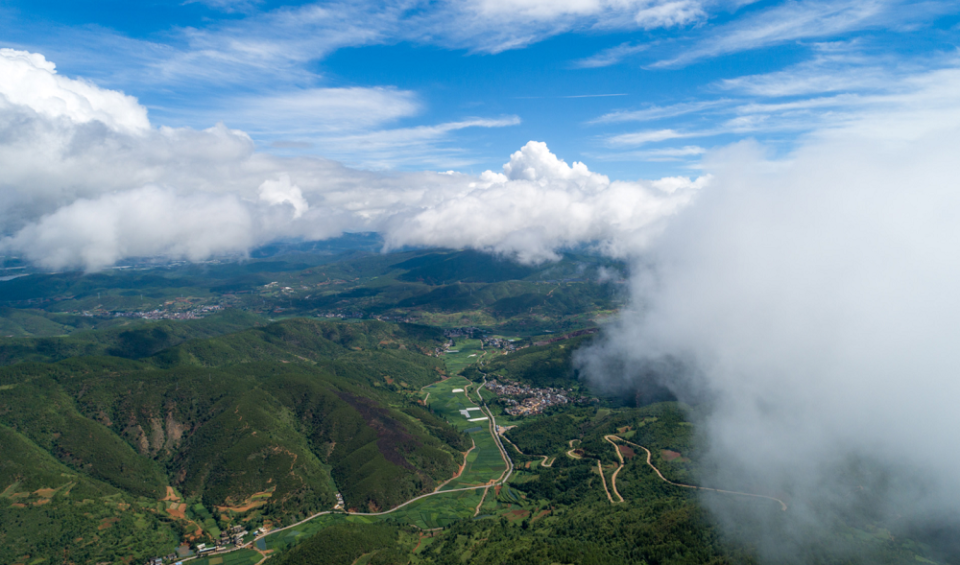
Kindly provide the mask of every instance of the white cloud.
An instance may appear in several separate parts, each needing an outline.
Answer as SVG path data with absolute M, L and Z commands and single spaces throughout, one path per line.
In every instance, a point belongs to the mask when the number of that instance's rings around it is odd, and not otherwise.
M 615 47 L 603 50 L 592 56 L 574 61 L 572 65 L 575 68 L 600 68 L 614 65 L 620 62 L 624 59 L 632 55 L 646 50 L 650 46 L 644 45 L 635 45 L 628 43 L 624 43 Z
M 700 157 L 708 151 L 702 147 L 693 145 L 679 147 L 670 147 L 644 150 L 602 154 L 596 155 L 596 159 L 604 161 L 635 161 L 658 162 L 669 162 L 684 161 L 694 157 Z
M 258 94 L 221 102 L 223 114 L 248 131 L 264 129 L 275 135 L 294 135 L 315 132 L 355 131 L 379 127 L 401 118 L 412 116 L 421 111 L 421 105 L 415 92 L 381 87 L 352 87 L 348 88 L 316 88 L 292 90 L 273 95 Z
M 707 15 L 702 2 L 689 0 L 675 0 L 656 4 L 648 5 L 637 12 L 634 16 L 634 20 L 642 29 L 648 29 L 679 26 L 705 20 Z
M 616 135 L 608 138 L 606 141 L 607 145 L 614 146 L 632 146 L 668 140 L 695 136 L 695 134 L 680 132 L 670 129 L 661 129 L 659 130 L 647 130 Z
M 652 106 L 638 110 L 620 110 L 605 114 L 589 122 L 593 124 L 615 123 L 635 121 L 639 122 L 654 121 L 713 109 L 731 104 L 730 100 L 706 100 L 702 101 L 680 103 L 667 106 Z
M 770 97 L 804 96 L 840 92 L 884 91 L 897 82 L 897 75 L 903 74 L 896 60 L 883 61 L 875 57 L 868 57 L 858 52 L 857 44 L 819 44 L 814 46 L 815 53 L 812 58 L 779 71 L 722 80 L 716 84 L 716 88 L 753 96 Z M 918 69 L 911 69 L 906 73 L 915 73 Z M 928 59 L 928 63 L 936 62 Z
M 519 1 L 493 0 L 472 0 L 467 2 L 448 2 L 440 9 L 422 17 L 409 38 L 426 42 L 434 42 L 453 47 L 464 47 L 475 51 L 495 53 L 511 49 L 521 48 L 561 33 L 572 31 L 594 29 L 642 29 L 665 28 L 690 25 L 707 19 L 707 6 L 727 3 L 722 1 L 678 0 L 526 0 Z
M 602 22 L 617 22 L 632 21 L 643 27 L 670 26 L 684 24 L 704 17 L 703 2 L 692 0 L 473 0 L 466 3 L 465 9 L 495 21 L 553 21 L 572 16 L 597 18 Z
M 85 81 L 72 79 L 58 75 L 54 64 L 38 54 L 4 48 L 0 50 L 0 92 L 7 103 L 28 108 L 46 118 L 65 118 L 78 123 L 100 122 L 116 132 L 138 133 L 150 128 L 146 110 L 137 103 L 136 99 L 117 91 L 103 90 Z
M 742 142 L 707 155 L 703 168 L 715 176 L 709 188 L 672 221 L 631 280 L 634 306 L 581 361 L 595 382 L 616 385 L 633 380 L 666 384 L 685 400 L 708 400 L 711 408 L 701 428 L 708 446 L 701 456 L 704 483 L 733 490 L 776 494 L 790 501 L 788 513 L 764 504 L 738 504 L 730 497 L 702 498 L 734 535 L 757 532 L 763 557 L 788 563 L 815 546 L 828 554 L 843 555 L 834 528 L 878 524 L 899 536 L 930 523 L 949 528 L 960 525 L 960 454 L 941 450 L 954 441 L 960 418 L 953 405 L 960 394 L 958 337 L 960 333 L 960 265 L 955 259 L 960 227 L 954 212 L 959 209 L 960 69 L 949 69 L 915 75 L 833 123 L 821 123 L 792 153 L 773 161 L 756 142 Z M 937 458 L 908 457 L 897 446 L 909 445 L 911 453 L 939 453 Z M 854 546 L 853 558 L 871 560 L 864 546 Z
M 171 52 L 164 52 L 151 66 L 156 79 L 166 81 L 191 81 L 198 80 L 247 85 L 252 77 L 271 78 L 278 83 L 287 84 L 315 79 L 315 74 L 303 67 L 307 62 L 317 60 L 340 48 L 382 43 L 394 36 L 402 29 L 400 25 L 406 5 L 402 2 L 384 4 L 371 2 L 332 2 L 280 8 L 239 19 L 232 19 L 200 29 L 194 28 L 183 29 L 180 38 L 184 45 Z
M 25 227 L 10 238 L 0 241 L 0 247 L 22 252 L 26 258 L 39 266 L 52 269 L 77 268 L 100 270 L 128 257 L 164 257 L 197 261 L 205 259 L 214 254 L 244 253 L 258 241 L 253 217 L 247 207 L 233 195 L 190 194 L 181 196 L 170 190 L 148 186 L 142 188 L 104 195 L 94 200 L 79 199 Z
M 446 147 L 442 144 L 452 133 L 469 128 L 494 128 L 514 126 L 520 123 L 520 118 L 515 115 L 498 118 L 475 118 L 426 126 L 388 129 L 356 133 L 344 133 L 323 138 L 314 138 L 313 146 L 329 157 L 375 169 L 388 169 L 407 162 L 414 162 L 436 168 L 466 166 L 475 163 L 475 157 L 464 155 L 462 150 Z
M 282 172 L 277 180 L 267 180 L 262 183 L 258 190 L 260 199 L 272 205 L 290 204 L 294 209 L 293 219 L 299 218 L 309 209 L 309 205 L 303 197 L 301 189 L 297 186 L 291 184 L 289 175 Z
M 544 143 L 530 142 L 513 154 L 501 173 L 486 172 L 467 189 L 408 216 L 389 222 L 385 235 L 388 246 L 417 245 L 448 247 L 470 247 L 508 255 L 525 262 L 536 262 L 557 258 L 556 249 L 583 243 L 593 243 L 605 253 L 620 257 L 630 256 L 645 248 L 663 226 L 664 221 L 686 205 L 709 180 L 704 178 L 694 180 L 679 177 L 654 181 L 627 182 L 611 181 L 605 176 L 592 172 L 581 162 L 568 165 L 550 152 Z
M 747 15 L 733 22 L 714 28 L 693 47 L 676 56 L 657 62 L 653 67 L 670 67 L 686 65 L 702 59 L 806 39 L 822 38 L 865 29 L 900 26 L 907 23 L 931 20 L 942 13 L 955 9 L 946 2 L 913 2 L 897 0 L 804 0 L 782 3 L 752 14 Z
M 706 180 L 674 179 L 662 182 L 616 182 L 589 170 L 582 162 L 568 165 L 550 152 L 545 144 L 532 142 L 513 155 L 501 174 L 487 171 L 479 176 L 432 173 L 377 173 L 354 170 L 328 160 L 302 157 L 285 159 L 257 152 L 248 134 L 221 125 L 205 130 L 145 126 L 133 132 L 113 129 L 81 108 L 52 115 L 38 113 L 25 103 L 0 106 L 0 235 L 0 250 L 21 254 L 45 268 L 98 270 L 128 257 L 155 256 L 197 260 L 216 255 L 245 253 L 252 247 L 282 237 L 325 239 L 347 230 L 381 230 L 390 245 L 436 245 L 472 247 L 500 252 L 528 262 L 553 258 L 557 248 L 592 241 L 614 255 L 631 253 L 659 229 L 664 219 L 687 203 Z M 472 127 L 505 127 L 520 122 L 516 116 L 493 119 L 476 118 L 425 127 L 341 135 L 338 140 L 375 155 L 396 146 L 428 146 L 450 132 Z M 89 100 L 110 99 L 118 94 L 90 85 Z M 33 59 L 41 72 L 54 73 L 42 59 Z M 137 109 L 136 100 L 122 98 Z

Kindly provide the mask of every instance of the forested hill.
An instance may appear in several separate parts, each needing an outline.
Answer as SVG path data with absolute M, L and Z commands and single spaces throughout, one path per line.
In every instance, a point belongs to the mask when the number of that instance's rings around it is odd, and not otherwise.
M 138 360 L 106 355 L 75 357 L 52 363 L 22 362 L 0 369 L 0 486 L 7 501 L 0 505 L 0 543 L 15 555 L 34 555 L 56 546 L 72 562 L 110 561 L 110 557 L 142 553 L 144 544 L 158 551 L 171 548 L 171 540 L 219 534 L 219 527 L 238 522 L 251 529 L 266 520 L 276 526 L 334 506 L 337 489 L 348 507 L 371 510 L 386 508 L 431 489 L 455 473 L 469 442 L 453 428 L 417 405 L 410 394 L 443 375 L 443 362 L 419 352 L 436 348 L 439 332 L 428 328 L 379 322 L 349 323 L 294 319 L 216 337 L 190 340 Z M 141 534 L 134 540 L 105 542 L 132 510 Z M 109 352 L 124 335 L 115 333 L 89 341 Z M 49 534 L 68 531 L 69 539 Z

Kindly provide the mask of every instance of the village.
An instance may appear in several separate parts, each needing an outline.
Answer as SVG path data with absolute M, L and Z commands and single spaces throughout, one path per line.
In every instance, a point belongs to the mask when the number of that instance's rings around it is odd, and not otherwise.
M 145 565 L 180 564 L 182 559 L 192 554 L 198 557 L 222 552 L 244 546 L 250 540 L 245 540 L 251 534 L 240 525 L 234 525 L 227 530 L 221 532 L 220 536 L 214 543 L 200 542 L 193 544 L 192 551 L 186 543 L 176 552 L 163 557 L 155 557 L 146 561 Z M 255 534 L 262 533 L 266 531 L 261 528 Z
M 548 407 L 566 404 L 573 402 L 578 403 L 585 400 L 579 397 L 573 398 L 571 392 L 565 389 L 545 388 L 535 388 L 505 380 L 501 381 L 491 380 L 486 382 L 484 386 L 500 397 L 524 397 L 519 401 L 513 398 L 502 398 L 503 402 L 508 405 L 504 412 L 512 416 L 526 416 L 540 414 Z

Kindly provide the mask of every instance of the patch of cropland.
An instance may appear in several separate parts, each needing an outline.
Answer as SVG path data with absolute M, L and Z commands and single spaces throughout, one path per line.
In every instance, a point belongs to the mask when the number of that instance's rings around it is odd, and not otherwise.
M 417 351 L 433 351 L 441 334 L 429 328 L 380 322 L 346 323 L 294 319 L 208 339 L 192 339 L 148 357 L 132 360 L 114 356 L 73 357 L 54 363 L 20 362 L 0 370 L 0 489 L 0 538 L 11 560 L 58 556 L 79 563 L 171 553 L 178 540 L 212 539 L 234 523 L 251 530 L 266 523 L 274 527 L 334 506 L 338 490 L 348 507 L 374 510 L 390 507 L 431 489 L 454 475 L 470 442 L 452 426 L 414 403 L 419 389 L 443 376 L 443 362 Z M 120 538 L 106 545 L 115 531 Z

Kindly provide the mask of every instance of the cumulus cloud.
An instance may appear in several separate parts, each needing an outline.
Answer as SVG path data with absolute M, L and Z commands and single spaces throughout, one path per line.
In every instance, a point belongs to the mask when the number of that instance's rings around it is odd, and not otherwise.
M 708 181 L 706 177 L 694 180 L 680 177 L 643 182 L 618 182 L 591 171 L 582 163 L 567 164 L 551 153 L 544 142 L 530 142 L 513 154 L 501 173 L 488 171 L 461 192 L 414 213 L 400 216 L 388 224 L 385 237 L 389 248 L 409 244 L 446 247 L 470 247 L 505 254 L 524 262 L 538 262 L 557 258 L 556 250 L 583 243 L 592 243 L 605 253 L 619 257 L 630 256 L 643 249 L 663 226 L 663 222 L 687 204 Z
M 632 310 L 624 314 L 599 346 L 582 354 L 580 365 L 594 383 L 627 389 L 652 382 L 669 388 L 681 399 L 711 407 L 702 427 L 706 450 L 700 455 L 708 485 L 776 495 L 789 501 L 789 511 L 715 496 L 703 499 L 734 533 L 759 532 L 763 554 L 778 562 L 805 561 L 824 554 L 871 562 L 870 545 L 837 542 L 852 528 L 885 527 L 898 537 L 931 524 L 948 529 L 960 525 L 960 456 L 952 448 L 960 421 L 954 405 L 960 394 L 958 337 L 960 333 L 960 266 L 955 258 L 960 229 L 954 214 L 960 207 L 958 144 L 960 140 L 960 75 L 955 69 L 918 76 L 902 86 L 911 94 L 892 96 L 808 137 L 786 158 L 772 161 L 755 142 L 743 142 L 709 154 L 703 166 L 715 176 L 710 188 L 674 220 L 634 272 Z
M 270 204 L 275 205 L 289 204 L 294 208 L 293 218 L 299 218 L 309 207 L 301 192 L 300 188 L 291 184 L 290 177 L 286 173 L 282 173 L 277 180 L 267 180 L 262 183 L 259 188 L 259 195 L 260 199 Z
M 663 220 L 684 206 L 707 180 L 669 179 L 658 181 L 618 182 L 591 171 L 582 162 L 569 165 L 550 152 L 545 143 L 530 142 L 512 156 L 501 172 L 486 172 L 479 176 L 432 173 L 378 173 L 351 169 L 333 161 L 315 158 L 281 158 L 257 152 L 248 134 L 220 124 L 208 129 L 153 127 L 147 122 L 135 128 L 119 127 L 125 115 L 147 115 L 134 99 L 75 79 L 61 81 L 43 57 L 9 51 L 2 56 L 31 65 L 49 98 L 73 96 L 74 102 L 51 113 L 26 103 L 6 103 L 0 110 L 0 221 L 0 251 L 22 254 L 44 268 L 99 270 L 125 258 L 151 256 L 200 260 L 216 255 L 245 253 L 253 247 L 281 237 L 323 239 L 348 231 L 382 231 L 389 246 L 429 245 L 486 249 L 530 262 L 555 258 L 557 248 L 594 242 L 608 253 L 624 256 L 641 247 L 662 225 Z M 516 123 L 518 118 L 510 116 L 496 119 L 470 119 L 436 126 L 395 130 L 389 140 L 376 135 L 354 140 L 375 154 L 381 144 L 425 144 L 444 132 L 469 127 L 494 127 Z M 127 104 L 99 104 L 103 100 L 121 101 Z M 91 114 L 88 108 L 102 108 L 101 114 Z
M 98 270 L 112 265 L 122 258 L 159 256 L 196 261 L 205 259 L 216 253 L 243 253 L 257 241 L 254 222 L 250 210 L 233 195 L 192 194 L 183 196 L 158 187 L 147 186 L 142 188 L 104 195 L 96 199 L 79 199 L 30 224 L 2 243 L 4 247 L 22 251 L 29 260 L 42 267 L 56 269 L 81 267 L 90 270 Z
M 76 123 L 87 123 L 96 121 L 117 132 L 137 134 L 149 128 L 146 110 L 135 99 L 120 92 L 101 89 L 86 81 L 67 78 L 57 74 L 55 65 L 39 54 L 4 48 L 0 50 L 0 103 L 7 108 L 11 106 L 23 106 L 48 119 L 66 118 Z

